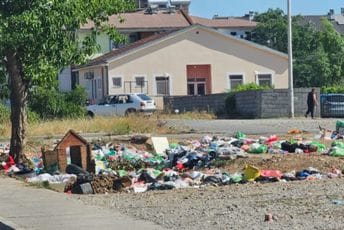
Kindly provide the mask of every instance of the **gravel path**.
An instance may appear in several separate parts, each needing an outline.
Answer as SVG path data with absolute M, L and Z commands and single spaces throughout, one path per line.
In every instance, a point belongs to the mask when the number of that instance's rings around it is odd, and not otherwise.
M 282 182 L 262 184 L 258 183 L 252 184 L 245 184 L 195 189 L 149 192 L 141 194 L 120 194 L 89 196 L 77 196 L 77 198 L 86 203 L 115 209 L 134 217 L 154 222 L 170 229 L 270 229 L 344 229 L 344 222 L 342 218 L 344 214 L 344 179 L 328 179 L 326 180 L 312 181 Z M 272 214 L 273 222 L 265 222 L 265 214 Z M 334 204 L 333 200 L 339 200 L 339 204 Z
M 261 135 L 270 134 L 285 134 L 289 130 L 296 128 L 307 131 L 313 133 L 317 133 L 319 130 L 319 125 L 322 127 L 333 130 L 335 129 L 337 119 L 314 119 L 297 118 L 293 119 L 263 119 L 241 120 L 168 120 L 167 125 L 177 127 L 185 127 L 193 129 L 197 133 L 204 133 L 211 134 L 216 133 L 228 135 L 230 136 L 237 131 L 240 131 L 249 134 L 253 135 L 257 134 Z

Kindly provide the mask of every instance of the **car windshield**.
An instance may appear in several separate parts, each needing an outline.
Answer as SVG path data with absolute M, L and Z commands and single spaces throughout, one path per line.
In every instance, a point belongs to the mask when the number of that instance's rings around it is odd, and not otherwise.
M 344 102 L 344 95 L 332 95 L 334 96 L 329 96 L 327 99 L 328 101 L 333 102 Z
M 142 100 L 147 101 L 151 100 L 152 99 L 148 96 L 144 94 L 137 94 Z

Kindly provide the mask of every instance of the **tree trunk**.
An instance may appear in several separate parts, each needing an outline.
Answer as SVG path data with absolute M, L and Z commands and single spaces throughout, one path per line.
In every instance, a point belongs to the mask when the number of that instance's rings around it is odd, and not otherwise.
M 6 53 L 6 67 L 9 77 L 8 81 L 10 90 L 11 114 L 10 118 L 11 120 L 11 133 L 10 150 L 10 154 L 14 159 L 18 163 L 22 159 L 26 142 L 27 113 L 28 84 L 25 80 L 19 64 L 14 51 L 9 49 Z

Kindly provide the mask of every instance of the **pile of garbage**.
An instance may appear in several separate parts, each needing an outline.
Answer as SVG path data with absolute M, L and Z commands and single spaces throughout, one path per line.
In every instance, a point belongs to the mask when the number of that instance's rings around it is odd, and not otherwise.
M 85 193 L 86 191 L 96 193 L 124 191 L 143 192 L 151 190 L 164 190 L 178 188 L 197 188 L 208 185 L 220 186 L 235 183 L 245 183 L 251 181 L 269 182 L 280 181 L 304 180 L 340 177 L 342 172 L 339 169 L 329 173 L 322 173 L 318 170 L 313 168 L 302 170 L 304 171 L 283 173 L 278 170 L 261 170 L 253 166 L 249 165 L 241 172 L 230 174 L 215 167 L 216 160 L 224 160 L 248 157 L 248 154 L 260 154 L 267 153 L 278 154 L 295 153 L 299 154 L 304 153 L 319 152 L 326 153 L 327 150 L 325 145 L 315 141 L 308 141 L 304 142 L 280 140 L 278 136 L 262 137 L 255 139 L 247 138 L 245 134 L 239 132 L 233 137 L 215 137 L 205 136 L 199 140 L 194 140 L 184 144 L 180 144 L 174 143 L 170 144 L 163 154 L 153 154 L 146 151 L 123 145 L 110 146 L 110 145 L 103 146 L 95 145 L 92 152 L 95 162 L 96 167 L 94 179 L 87 182 L 91 185 L 83 192 L 81 185 L 78 181 L 73 185 L 77 187 L 77 192 Z M 93 181 L 102 181 L 107 189 L 100 191 Z M 74 194 L 73 186 L 68 188 Z M 113 181 L 112 187 L 109 181 Z M 88 188 L 94 187 L 93 191 Z
M 263 183 L 268 182 L 304 180 L 310 180 L 342 177 L 342 171 L 335 169 L 328 173 L 323 173 L 314 168 L 309 168 L 299 171 L 294 171 L 283 173 L 278 170 L 261 170 L 254 166 L 248 165 L 243 172 L 239 172 L 232 174 L 216 169 L 210 169 L 203 171 L 195 171 L 179 172 L 174 170 L 168 169 L 161 171 L 157 171 L 153 169 L 145 169 L 140 172 L 132 172 L 125 176 L 121 177 L 115 174 L 97 175 L 88 177 L 88 182 L 83 175 L 78 175 L 76 181 L 66 186 L 65 192 L 84 194 L 110 193 L 123 191 L 134 192 L 143 192 L 155 190 L 168 190 L 178 188 L 198 188 L 210 185 L 215 186 L 221 186 L 239 183 L 245 183 L 254 181 Z
M 31 173 L 34 173 L 35 163 L 25 155 L 20 160 L 17 164 L 9 153 L 10 146 L 8 145 L 0 144 L 0 170 L 1 170 L 5 171 L 3 172 L 10 175 L 14 174 L 21 175 L 27 175 Z
M 178 188 L 197 188 L 208 185 L 219 186 L 237 183 L 244 183 L 252 181 L 267 182 L 281 181 L 306 180 L 341 177 L 342 171 L 335 169 L 328 173 L 323 173 L 313 167 L 300 171 L 295 171 L 284 173 L 278 170 L 262 170 L 252 165 L 247 165 L 242 171 L 232 174 L 220 170 L 216 164 L 224 160 L 234 160 L 238 158 L 246 158 L 250 154 L 288 154 L 292 153 L 299 154 L 316 152 L 333 156 L 344 156 L 344 142 L 338 140 L 343 138 L 336 130 L 336 135 L 332 134 L 333 143 L 330 149 L 319 141 L 294 138 L 287 140 L 281 140 L 276 134 L 266 137 L 250 138 L 241 132 L 236 132 L 233 137 L 204 136 L 200 139 L 178 143 L 164 144 L 162 148 L 154 147 L 155 151 L 149 152 L 144 147 L 122 144 L 93 144 L 90 156 L 93 167 L 93 171 L 88 171 L 80 165 L 75 165 L 67 160 L 68 164 L 65 170 L 66 174 L 60 172 L 57 165 L 48 168 L 44 167 L 42 157 L 32 157 L 30 168 L 25 164 L 15 164 L 7 149 L 0 154 L 0 169 L 4 169 L 6 173 L 31 173 L 25 181 L 32 183 L 37 183 L 45 181 L 52 183 L 66 183 L 65 192 L 80 194 L 100 194 L 124 191 L 141 192 L 152 190 L 164 190 Z M 296 130 L 290 130 L 290 134 L 298 134 L 302 131 Z M 321 136 L 328 131 L 320 128 Z

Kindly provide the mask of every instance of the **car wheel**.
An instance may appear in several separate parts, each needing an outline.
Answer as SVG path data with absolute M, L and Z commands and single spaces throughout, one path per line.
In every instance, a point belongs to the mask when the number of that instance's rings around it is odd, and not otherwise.
M 87 116 L 89 118 L 94 118 L 94 113 L 91 111 L 87 111 L 86 117 Z
M 125 115 L 128 116 L 131 114 L 135 113 L 137 111 L 135 109 L 131 108 L 127 110 L 126 109 Z

